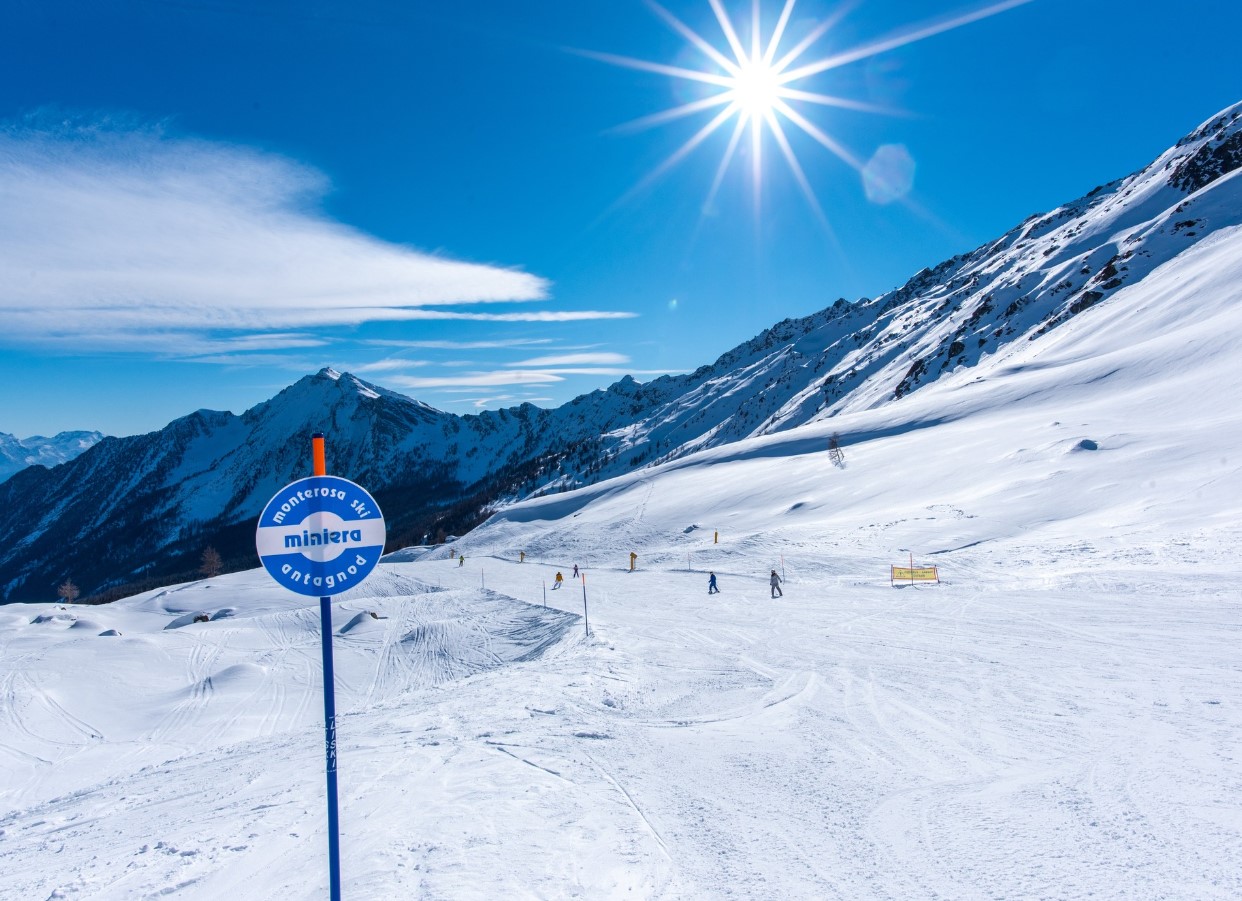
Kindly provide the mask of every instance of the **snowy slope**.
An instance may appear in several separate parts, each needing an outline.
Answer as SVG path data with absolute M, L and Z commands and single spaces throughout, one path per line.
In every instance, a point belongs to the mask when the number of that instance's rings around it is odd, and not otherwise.
M 0 482 L 21 470 L 32 465 L 51 467 L 72 459 L 96 444 L 104 437 L 101 433 L 93 431 L 71 431 L 59 433 L 51 438 L 36 436 L 20 439 L 13 435 L 0 432 Z
M 607 482 L 509 507 L 452 547 L 392 554 L 360 592 L 335 604 L 344 884 L 347 898 L 983 899 L 987 898 L 1230 899 L 1242 896 L 1242 683 L 1237 665 L 1242 582 L 1242 412 L 1226 400 L 1242 388 L 1235 343 L 1242 326 L 1242 227 L 1222 228 L 1038 338 L 881 405 L 697 453 Z M 326 889 L 316 609 L 252 571 L 179 586 L 94 609 L 15 604 L 0 609 L 0 897 L 317 899 Z M 908 556 L 941 566 L 942 585 L 891 588 L 887 568 Z M 587 569 L 584 583 L 543 591 L 576 562 Z M 832 430 L 843 435 L 846 461 L 834 468 L 824 450 Z M 767 573 L 785 574 L 784 597 L 769 598 Z M 717 573 L 723 593 L 706 595 L 706 571 Z M 593 636 L 583 637 L 584 588 Z
M 878 408 L 967 370 L 993 371 L 1079 316 L 1183 253 L 1242 223 L 1242 104 L 1213 118 L 1142 170 L 1044 215 L 1034 216 L 994 242 L 920 273 L 898 290 L 853 304 L 842 301 L 807 318 L 784 321 L 692 373 L 640 383 L 628 378 L 550 411 L 530 406 L 456 417 L 346 374 L 323 369 L 241 416 L 201 410 L 151 435 L 105 441 L 62 468 L 26 471 L 0 485 L 0 600 L 43 599 L 69 574 L 88 592 L 124 583 L 190 577 L 209 543 L 233 563 L 247 560 L 252 519 L 277 487 L 305 471 L 305 435 L 320 430 L 330 434 L 331 471 L 365 482 L 402 516 L 392 525 L 411 540 L 469 529 L 486 509 L 510 500 L 592 482 L 737 441 Z

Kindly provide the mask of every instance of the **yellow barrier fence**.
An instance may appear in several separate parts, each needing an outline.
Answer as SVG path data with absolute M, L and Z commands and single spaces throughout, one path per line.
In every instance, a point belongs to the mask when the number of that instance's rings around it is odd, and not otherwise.
M 938 566 L 914 567 L 905 567 L 891 566 L 891 581 L 895 586 L 898 582 L 914 584 L 920 582 L 933 582 L 939 585 Z

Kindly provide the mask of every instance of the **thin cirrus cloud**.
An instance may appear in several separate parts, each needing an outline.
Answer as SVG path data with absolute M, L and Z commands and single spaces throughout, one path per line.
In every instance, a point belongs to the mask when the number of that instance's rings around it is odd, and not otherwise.
M 446 349 L 450 350 L 473 349 L 501 349 L 553 343 L 551 338 L 520 338 L 522 339 L 465 341 L 451 340 L 417 340 L 371 339 L 362 343 L 372 346 L 417 349 Z
M 581 353 L 545 356 L 517 362 L 508 365 L 517 367 L 592 365 L 609 366 L 630 363 L 630 358 L 620 353 L 605 352 Z
M 563 376 L 545 371 L 503 370 L 503 371 L 462 373 L 448 376 L 395 376 L 386 380 L 390 384 L 409 389 L 494 387 L 499 386 L 549 384 L 564 381 Z
M 564 381 L 567 375 L 600 375 L 617 377 L 627 375 L 666 375 L 664 370 L 636 370 L 606 367 L 558 367 L 547 369 L 513 369 L 465 372 L 451 375 L 417 376 L 396 375 L 386 378 L 386 384 L 408 389 L 440 389 L 445 390 L 487 387 L 553 384 Z
M 484 303 L 546 300 L 548 281 L 516 269 L 451 260 L 382 241 L 325 217 L 316 207 L 329 185 L 317 171 L 273 154 L 202 140 L 167 137 L 159 127 L 61 123 L 46 127 L 34 120 L 0 127 L 0 308 L 6 343 L 39 345 L 73 340 L 75 348 L 201 355 L 315 346 L 323 341 L 297 331 L 377 321 L 468 320 L 491 322 L 554 322 L 631 317 L 627 312 L 526 310 L 499 313 L 449 308 Z
M 430 365 L 428 361 L 421 360 L 385 359 L 371 362 L 358 364 L 346 367 L 348 371 L 355 373 L 378 373 L 391 372 L 423 367 Z

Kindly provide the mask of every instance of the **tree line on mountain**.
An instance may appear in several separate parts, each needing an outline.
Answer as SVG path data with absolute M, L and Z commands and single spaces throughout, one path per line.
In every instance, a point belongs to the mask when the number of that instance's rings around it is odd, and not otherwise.
M 549 478 L 570 466 L 585 474 L 599 471 L 599 461 L 591 458 L 602 447 L 598 439 L 558 448 L 527 460 L 517 460 L 471 486 L 446 476 L 447 469 L 437 468 L 418 478 L 378 488 L 372 492 L 383 513 L 387 529 L 386 553 L 413 545 L 443 543 L 449 536 L 465 534 L 485 521 L 498 504 L 528 496 Z M 101 604 L 169 585 L 257 567 L 259 562 L 255 546 L 257 516 L 233 523 L 215 521 L 186 525 L 156 564 L 147 567 L 139 576 L 109 582 L 88 595 L 64 600 L 88 604 Z M 72 583 L 63 573 L 68 567 L 80 581 L 90 585 L 123 567 L 130 558 L 122 547 L 95 561 L 77 558 L 61 561 L 61 575 L 49 574 L 55 585 L 60 579 Z

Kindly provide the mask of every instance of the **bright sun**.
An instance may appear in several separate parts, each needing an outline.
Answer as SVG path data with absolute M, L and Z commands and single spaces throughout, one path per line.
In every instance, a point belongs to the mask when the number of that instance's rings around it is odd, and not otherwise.
M 732 90 L 733 100 L 744 114 L 752 118 L 765 118 L 775 108 L 780 96 L 780 84 L 777 71 L 762 60 L 748 62 L 740 67 L 738 73 L 734 76 Z
M 832 29 L 853 5 L 846 2 L 782 54 L 780 47 L 797 0 L 785 0 L 770 36 L 762 39 L 761 0 L 751 0 L 750 44 L 747 48 L 720 0 L 708 0 L 728 47 L 719 49 L 654 0 L 647 3 L 668 26 L 685 38 L 710 61 L 711 67 L 702 70 L 673 66 L 610 54 L 580 51 L 585 55 L 620 66 L 650 71 L 719 88 L 716 93 L 631 123 L 638 127 L 652 126 L 715 110 L 711 119 L 635 188 L 642 188 L 677 164 L 728 122 L 733 122 L 732 132 L 714 179 L 706 206 L 710 206 L 745 134 L 749 129 L 755 208 L 759 207 L 764 137 L 770 134 L 815 213 L 824 220 L 823 211 L 785 132 L 788 122 L 859 172 L 863 165 L 849 150 L 803 114 L 804 105 L 828 106 L 877 113 L 891 112 L 864 102 L 795 87 L 797 83 L 825 72 L 1034 1 L 1005 0 L 936 21 L 907 26 L 886 37 L 806 63 L 797 64 L 807 50 Z

